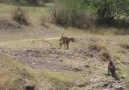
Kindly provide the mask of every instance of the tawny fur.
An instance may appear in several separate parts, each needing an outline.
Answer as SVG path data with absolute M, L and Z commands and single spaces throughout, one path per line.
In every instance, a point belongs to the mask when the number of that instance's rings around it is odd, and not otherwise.
M 74 42 L 74 38 L 73 37 L 69 38 L 70 37 L 64 37 L 62 33 L 62 37 L 60 39 L 60 44 L 59 42 L 60 48 L 64 43 L 64 47 L 67 49 L 69 49 L 69 44 L 71 41 Z M 66 48 L 66 46 L 67 46 L 67 47 Z
M 112 75 L 115 76 L 115 69 L 116 71 L 114 63 L 110 60 L 108 66 L 108 74 L 109 76 L 110 71 Z

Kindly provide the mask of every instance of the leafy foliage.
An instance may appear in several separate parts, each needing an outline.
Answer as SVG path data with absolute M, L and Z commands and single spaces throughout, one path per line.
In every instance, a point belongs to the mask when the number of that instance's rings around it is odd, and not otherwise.
M 129 13 L 128 15 L 129 7 L 129 0 L 101 0 L 97 2 L 93 1 L 95 2 L 94 5 L 96 8 L 97 6 L 97 13 L 96 11 L 97 17 L 97 21 L 98 19 L 99 24 L 104 24 L 111 25 L 115 22 L 114 21 L 126 18 L 128 18 Z
M 33 6 L 38 5 L 43 5 L 45 1 L 46 2 L 52 2 L 54 0 L 0 0 L 0 3 L 6 3 L 13 4 L 26 5 L 35 5 Z
M 56 24 L 61 24 L 62 26 L 62 23 L 67 25 L 68 23 L 68 26 L 79 27 L 85 26 L 87 23 L 83 20 L 87 20 L 87 21 L 90 25 L 97 22 L 97 24 L 102 25 L 113 26 L 118 27 L 127 27 L 127 25 L 129 22 L 129 0 L 55 0 L 61 4 L 57 4 L 61 6 L 61 7 L 62 8 L 58 7 L 55 12 L 54 17 L 58 18 L 58 20 L 56 19 L 58 23 Z M 89 17 L 91 14 L 95 16 Z M 93 23 L 89 23 L 90 19 L 92 22 Z M 88 17 L 86 16 L 89 15 Z M 57 10 L 58 9 L 60 10 Z M 81 21 L 83 22 L 80 22 Z
M 89 28 L 92 22 L 92 16 L 89 15 L 91 14 L 84 12 L 87 10 L 86 1 L 87 0 L 78 0 L 80 1 L 74 0 L 69 0 L 71 1 L 67 0 L 57 0 L 59 1 L 55 2 L 55 6 L 52 10 L 52 14 L 51 14 L 53 19 L 53 23 L 54 22 L 57 24 L 64 26 L 65 28 L 70 26 L 78 28 Z
M 102 1 L 98 2 L 98 6 L 96 7 L 98 7 L 97 14 L 98 21 L 100 24 L 104 24 L 102 23 L 106 24 L 111 25 L 112 21 L 113 23 L 114 17 L 114 12 L 115 8 L 113 4 L 113 1 L 111 0 L 100 0 Z

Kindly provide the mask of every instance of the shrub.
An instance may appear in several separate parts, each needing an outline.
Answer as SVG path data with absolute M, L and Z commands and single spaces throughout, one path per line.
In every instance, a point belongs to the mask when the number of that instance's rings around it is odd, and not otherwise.
M 88 28 L 92 27 L 93 23 L 93 19 L 94 20 L 92 16 L 91 15 L 80 8 L 76 8 L 77 5 L 73 5 L 73 7 L 71 6 L 73 8 L 71 8 L 64 4 L 58 1 L 59 2 L 56 2 L 54 7 L 51 11 L 52 21 L 57 24 L 65 27 L 70 27 L 68 26 L 77 28 L 81 28 L 85 29 L 83 28 Z
M 125 50 L 129 50 L 129 45 L 125 43 L 121 44 L 120 43 L 120 47 L 124 48 Z
M 37 0 L 26 0 L 27 3 L 31 5 L 38 5 L 39 3 L 39 1 Z
M 96 52 L 105 51 L 107 50 L 106 44 L 101 42 L 93 42 L 95 43 L 91 43 L 88 48 L 93 51 L 98 51 Z
M 45 25 L 46 18 L 45 15 L 43 15 L 40 20 L 41 21 L 41 25 Z
M 16 11 L 15 9 L 13 13 L 12 11 L 12 16 L 13 20 L 19 23 L 20 24 L 25 25 L 29 25 L 27 14 L 27 11 L 23 10 L 22 8 L 18 6 L 16 9 Z
M 99 56 L 100 58 L 100 60 L 107 61 L 107 60 L 111 60 L 111 56 L 109 52 L 106 50 L 104 51 L 102 51 Z
M 100 25 L 101 24 L 111 25 L 115 19 L 114 18 L 113 11 L 114 13 L 114 7 L 112 3 L 114 2 L 111 0 L 100 0 L 102 1 L 98 2 L 98 9 L 96 13 L 97 15 L 97 21 Z

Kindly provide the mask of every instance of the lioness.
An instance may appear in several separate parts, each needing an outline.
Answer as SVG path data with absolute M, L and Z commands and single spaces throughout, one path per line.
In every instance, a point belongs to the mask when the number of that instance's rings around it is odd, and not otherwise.
M 64 46 L 66 49 L 69 49 L 69 45 L 70 41 L 74 42 L 74 38 L 73 37 L 69 38 L 70 37 L 64 37 L 62 33 L 62 37 L 60 39 L 60 44 L 59 42 L 60 48 L 64 43 Z M 67 45 L 67 48 L 66 47 Z

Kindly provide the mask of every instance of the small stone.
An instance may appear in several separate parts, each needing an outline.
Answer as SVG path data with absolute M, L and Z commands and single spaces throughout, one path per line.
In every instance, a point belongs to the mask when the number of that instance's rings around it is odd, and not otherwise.
M 115 90 L 124 90 L 123 87 L 119 86 L 121 87 L 116 87 Z
M 90 66 L 89 65 L 85 65 L 85 67 L 89 68 Z
M 108 84 L 106 83 L 101 87 L 108 87 Z
M 102 89 L 105 90 L 109 90 L 107 89 Z
M 59 60 L 61 62 L 64 60 Z
M 31 85 L 33 86 L 29 85 L 25 87 L 25 90 L 35 90 L 35 86 Z
M 110 88 L 113 88 L 113 86 L 111 85 L 107 86 Z
M 122 75 L 121 79 L 125 79 L 124 75 L 123 77 Z
M 81 88 L 83 87 L 86 87 L 86 85 L 82 84 L 78 85 L 77 86 Z
M 32 52 L 32 50 L 26 50 L 26 52 Z
M 82 69 L 76 68 L 72 69 L 75 71 L 82 71 Z
M 35 63 L 31 63 L 34 65 L 35 65 Z

